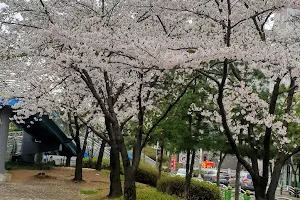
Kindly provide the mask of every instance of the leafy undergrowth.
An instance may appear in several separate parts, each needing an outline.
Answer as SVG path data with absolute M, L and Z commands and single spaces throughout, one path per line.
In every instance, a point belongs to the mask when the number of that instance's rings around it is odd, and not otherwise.
M 35 163 L 18 162 L 6 162 L 5 164 L 5 168 L 8 170 L 26 169 L 29 170 L 49 170 L 54 169 L 54 165 L 50 163 L 35 164 Z
M 156 188 L 152 187 L 142 184 L 137 184 L 137 199 L 140 200 L 182 200 L 181 198 L 162 193 L 157 191 Z M 85 195 L 82 199 L 87 200 L 103 200 L 110 199 L 106 197 L 107 193 L 105 190 L 105 192 L 100 190 L 100 191 L 97 192 L 97 194 L 89 194 Z M 123 197 L 119 197 L 121 198 L 116 198 L 113 200 L 123 200 Z

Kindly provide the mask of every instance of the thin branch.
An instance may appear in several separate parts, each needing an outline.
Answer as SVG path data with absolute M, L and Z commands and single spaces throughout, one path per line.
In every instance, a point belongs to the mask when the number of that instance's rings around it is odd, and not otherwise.
M 220 86 L 220 82 L 214 77 L 210 75 L 203 71 L 199 71 L 199 73 L 207 77 L 212 80 L 219 86 Z
M 36 27 L 38 26 L 24 24 L 12 22 L 0 21 L 1 24 L 8 24 L 13 25 L 26 27 L 38 29 L 43 29 L 40 27 Z
M 162 21 L 159 15 L 156 15 L 156 16 L 158 19 L 160 23 L 163 28 L 164 31 L 167 36 L 168 34 L 166 27 Z
M 81 74 L 81 77 L 87 85 L 91 92 L 98 102 L 102 111 L 107 118 L 111 121 L 114 121 L 113 117 L 110 114 L 105 106 L 105 104 L 103 100 L 97 92 L 95 88 L 91 78 L 88 73 L 84 68 L 83 71 L 82 69 L 83 74 Z M 101 91 L 102 93 L 104 92 L 102 91 Z
M 295 84 L 294 86 L 290 88 L 287 90 L 286 90 L 279 92 L 279 95 L 289 92 L 298 88 L 297 84 L 296 86 Z
M 269 14 L 267 18 L 267 20 L 269 16 L 273 13 L 271 11 L 273 11 L 277 9 L 275 8 L 272 8 L 265 10 L 257 13 L 247 18 L 245 18 L 237 22 L 233 25 L 232 24 L 232 28 L 236 27 L 237 26 L 241 23 L 247 20 L 255 18 L 260 15 L 265 13 L 268 12 L 271 12 L 271 13 L 269 13 Z M 263 23 L 264 26 L 265 23 L 267 22 Z M 263 26 L 261 27 L 263 28 Z
M 53 24 L 54 24 L 53 20 L 52 20 L 48 11 L 47 8 L 46 8 L 44 3 L 43 0 L 40 0 L 40 2 L 44 10 L 46 15 L 47 15 L 48 18 L 52 25 Z
M 167 109 L 155 123 L 148 131 L 146 134 L 144 141 L 142 142 L 141 149 L 144 148 L 150 135 L 152 132 L 160 123 L 168 114 L 172 109 L 180 100 L 185 94 L 187 91 L 189 87 L 194 81 L 195 80 L 201 76 L 203 74 L 200 74 L 196 76 L 186 85 L 184 89 L 174 102 L 171 105 L 170 103 Z
M 109 144 L 110 146 L 111 144 L 110 140 L 106 137 L 105 138 L 104 132 L 101 132 L 97 130 L 92 126 L 89 126 L 87 122 L 80 116 L 78 116 L 78 117 L 82 123 L 86 125 L 87 127 L 91 129 L 93 133 L 94 133 L 98 136 L 103 140 Z
M 130 121 L 133 117 L 133 115 L 130 116 L 123 121 L 120 125 L 120 129 L 123 130 L 124 127 L 128 121 Z

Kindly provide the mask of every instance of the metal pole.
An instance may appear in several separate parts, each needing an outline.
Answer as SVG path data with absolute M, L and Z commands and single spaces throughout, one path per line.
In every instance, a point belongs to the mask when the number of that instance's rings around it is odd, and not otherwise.
M 158 167 L 158 153 L 159 145 L 159 141 L 157 141 L 156 150 L 156 167 Z

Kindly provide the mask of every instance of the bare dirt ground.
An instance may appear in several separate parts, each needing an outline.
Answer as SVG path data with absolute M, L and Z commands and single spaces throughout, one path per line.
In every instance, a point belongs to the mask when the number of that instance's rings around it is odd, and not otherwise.
M 87 169 L 83 169 L 83 179 L 86 181 L 82 183 L 74 183 L 72 180 L 74 172 L 74 168 L 69 168 L 64 167 L 60 168 L 56 168 L 52 170 L 13 170 L 8 172 L 12 175 L 12 180 L 8 183 L 0 184 L 0 199 L 3 200 L 78 200 L 85 199 L 86 195 L 80 194 L 80 191 L 92 190 L 103 193 L 104 197 L 107 193 L 109 188 L 109 179 L 108 175 L 106 171 L 100 172 L 95 170 Z M 34 175 L 44 172 L 49 177 L 45 178 L 38 178 Z

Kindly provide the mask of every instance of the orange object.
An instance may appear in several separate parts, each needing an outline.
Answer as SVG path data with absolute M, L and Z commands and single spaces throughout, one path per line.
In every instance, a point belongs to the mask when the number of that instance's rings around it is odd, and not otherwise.
M 215 163 L 211 161 L 204 161 L 202 164 L 202 168 L 213 168 L 215 165 Z

